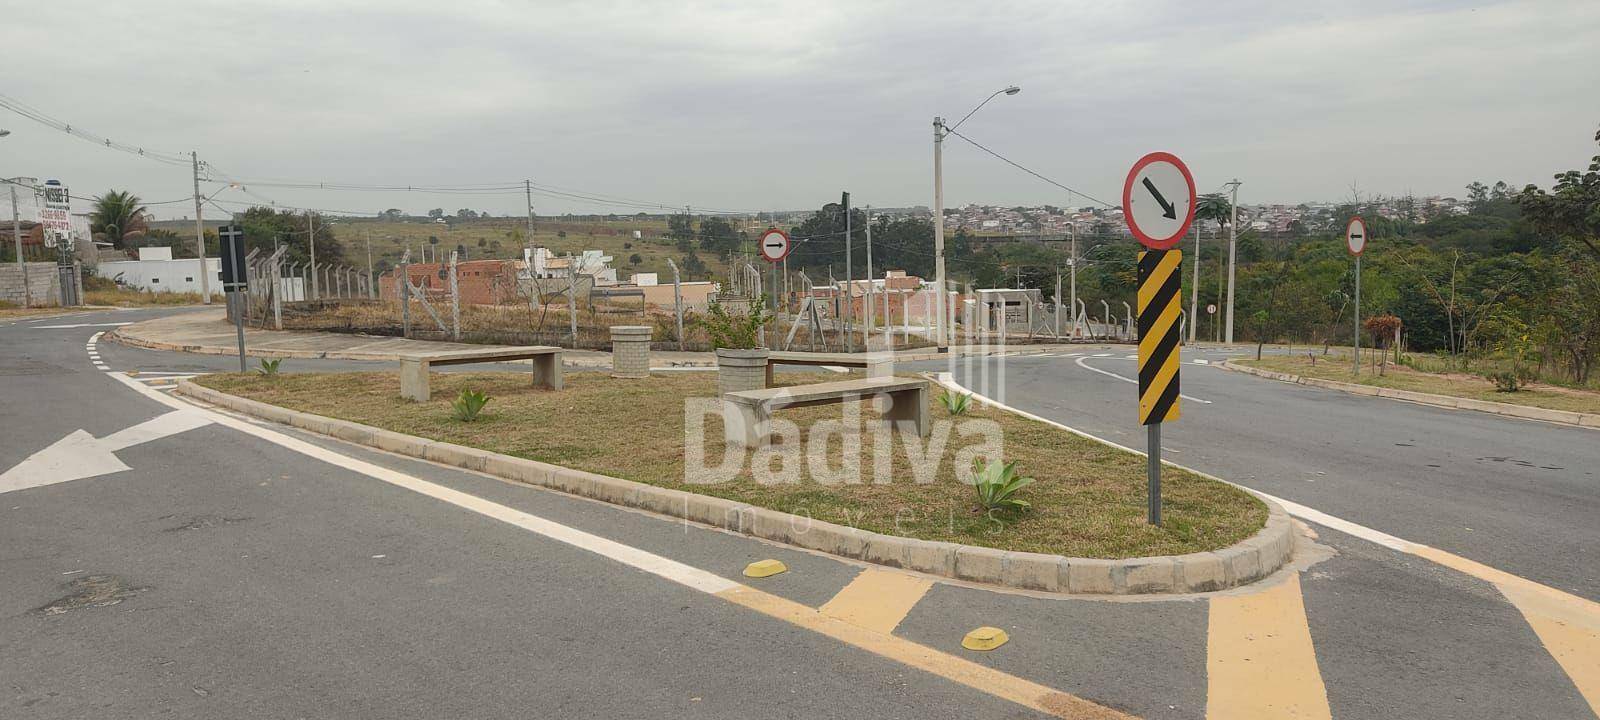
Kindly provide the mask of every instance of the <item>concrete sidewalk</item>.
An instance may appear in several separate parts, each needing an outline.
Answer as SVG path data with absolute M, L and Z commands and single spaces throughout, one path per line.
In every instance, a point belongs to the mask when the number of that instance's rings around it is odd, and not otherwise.
M 417 340 L 385 336 L 310 331 L 266 330 L 246 327 L 246 352 L 251 357 L 397 361 L 400 354 L 458 349 L 482 349 L 491 345 Z M 237 351 L 236 329 L 228 322 L 222 308 L 182 312 L 117 328 L 106 335 L 106 339 L 131 346 L 159 350 L 218 355 L 234 355 Z M 1082 344 L 1035 344 L 999 346 L 952 346 L 949 353 L 959 356 L 984 356 L 1002 353 L 1037 354 L 1084 348 Z M 716 362 L 714 353 L 652 350 L 651 359 L 653 367 L 714 367 Z M 575 367 L 611 367 L 611 353 L 585 350 L 565 350 L 564 364 Z M 948 356 L 927 348 L 895 352 L 895 360 L 901 362 L 932 360 Z

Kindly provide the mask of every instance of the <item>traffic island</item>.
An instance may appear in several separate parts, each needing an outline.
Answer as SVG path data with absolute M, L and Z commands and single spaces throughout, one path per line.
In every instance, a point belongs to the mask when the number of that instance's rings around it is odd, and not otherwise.
M 1173 468 L 1164 477 L 1165 522 L 1160 528 L 1146 524 L 1143 458 L 1005 411 L 976 405 L 957 417 L 935 402 L 928 410 L 936 425 L 945 421 L 945 449 L 933 454 L 930 440 L 922 463 L 896 438 L 886 446 L 870 427 L 877 413 L 866 409 L 853 439 L 839 429 L 851 418 L 837 405 L 782 410 L 777 417 L 794 424 L 797 433 L 753 454 L 727 451 L 717 411 L 687 412 L 686 397 L 717 406 L 716 378 L 699 372 L 625 381 L 594 372 L 570 373 L 561 392 L 534 389 L 517 373 L 446 374 L 436 378 L 436 401 L 402 402 L 394 373 L 305 374 L 276 376 L 210 375 L 180 384 L 179 392 L 212 404 L 366 445 L 850 558 L 958 579 L 1050 592 L 1117 594 L 1204 592 L 1246 584 L 1278 570 L 1293 551 L 1290 523 L 1284 511 L 1238 488 Z M 1004 438 L 1003 458 L 1037 481 L 1018 492 L 1027 509 L 984 510 L 973 485 L 958 478 L 957 467 L 980 450 L 971 427 L 997 428 Z M 800 449 L 820 442 L 821 467 L 802 459 L 799 477 L 775 479 L 750 461 L 771 456 L 786 442 Z M 473 423 L 455 419 L 449 402 L 464 389 L 486 392 L 492 400 Z M 839 479 L 855 461 L 863 468 L 887 468 L 880 482 Z M 730 458 L 745 460 L 736 470 L 706 483 L 704 472 Z

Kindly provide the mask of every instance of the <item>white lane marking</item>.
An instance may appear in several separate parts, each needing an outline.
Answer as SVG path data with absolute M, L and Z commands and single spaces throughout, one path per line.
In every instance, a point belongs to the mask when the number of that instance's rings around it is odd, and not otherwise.
M 1075 364 L 1085 369 L 1115 378 L 1125 382 L 1137 384 L 1138 380 L 1130 378 L 1105 370 L 1088 365 L 1085 361 L 1087 358 L 1079 358 L 1075 359 Z M 1185 394 L 1180 393 L 1179 397 L 1203 404 L 1212 404 L 1212 401 L 1204 400 Z M 1094 357 L 1108 357 L 1098 355 Z
M 136 371 L 142 376 L 148 375 L 165 376 L 174 376 L 193 377 L 198 375 L 198 373 L 175 371 L 144 371 Z
M 1208 365 L 1209 361 L 1199 358 L 1193 360 L 1193 364 L 1202 365 Z
M 45 325 L 34 325 L 33 329 L 69 329 L 89 327 L 118 327 L 132 324 L 132 322 L 117 322 L 115 323 L 91 323 L 69 324 Z
M 596 554 L 709 594 L 714 594 L 742 587 L 737 583 L 688 565 L 505 506 L 397 471 L 375 465 L 233 417 L 186 403 L 117 373 L 111 373 L 111 377 L 151 399 L 171 407 L 199 412 L 219 424 L 335 466 L 377 479 Z
M 820 366 L 824 369 L 837 373 L 848 373 L 850 369 L 842 366 Z

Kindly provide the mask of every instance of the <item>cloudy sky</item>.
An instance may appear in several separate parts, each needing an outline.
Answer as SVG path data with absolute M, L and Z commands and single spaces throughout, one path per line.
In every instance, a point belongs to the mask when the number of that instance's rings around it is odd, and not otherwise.
M 1149 150 L 1173 151 L 1189 163 L 1202 193 L 1239 177 L 1241 202 L 1300 202 L 1374 193 L 1456 194 L 1471 180 L 1548 183 L 1551 173 L 1587 164 L 1600 112 L 1600 1 L 1540 2 L 983 2 L 409 2 L 404 0 L 220 3 L 153 0 L 99 4 L 0 1 L 8 22 L 0 26 L 0 94 L 100 136 L 173 154 L 192 151 L 246 188 L 223 190 L 216 199 L 367 212 L 395 206 L 417 214 L 436 206 L 522 213 L 521 194 L 439 195 L 400 192 L 316 191 L 267 186 L 266 181 L 452 186 L 532 181 L 612 198 L 743 211 L 816 207 L 848 188 L 859 205 L 931 205 L 932 117 L 959 118 L 995 90 L 1016 83 L 1023 92 L 998 98 L 960 128 L 971 139 L 1090 196 L 1115 202 L 1130 163 Z M 0 109 L 0 174 L 60 178 L 82 196 L 124 187 L 155 203 L 190 194 L 188 169 L 109 150 Z M 947 203 L 1091 205 L 951 137 L 945 152 Z M 537 212 L 635 212 L 637 207 L 539 194 Z M 188 215 L 193 208 L 181 202 L 151 206 L 162 218 Z

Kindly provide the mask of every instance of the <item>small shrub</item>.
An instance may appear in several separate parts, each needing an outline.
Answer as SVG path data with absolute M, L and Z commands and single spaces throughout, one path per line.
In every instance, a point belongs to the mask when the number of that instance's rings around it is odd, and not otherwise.
M 948 412 L 951 416 L 958 416 L 963 415 L 968 411 L 971 399 L 971 395 L 966 393 L 956 394 L 947 390 L 938 397 L 939 402 Z
M 700 321 L 710 337 L 714 348 L 743 349 L 755 349 L 761 346 L 759 341 L 760 331 L 769 319 L 766 309 L 759 299 L 755 299 L 750 305 L 749 312 L 741 315 L 729 313 L 721 303 L 713 302 L 709 305 L 707 317 Z
M 279 375 L 279 370 L 282 360 L 281 358 L 276 358 L 270 359 L 266 358 L 262 358 L 256 372 L 262 376 L 271 377 Z
M 974 483 L 979 502 L 985 509 L 1016 510 L 1024 510 L 1030 508 L 1030 503 L 1012 496 L 1020 489 L 1036 481 L 1032 477 L 1021 477 L 1016 471 L 1016 462 L 1004 463 L 998 460 L 990 461 L 983 458 L 974 458 L 973 465 Z
M 1494 383 L 1497 392 L 1518 392 L 1525 388 L 1530 379 L 1528 371 L 1519 369 L 1487 373 L 1485 377 Z
M 474 422 L 490 399 L 484 392 L 463 389 L 457 399 L 452 402 L 452 407 L 456 418 L 465 422 Z

